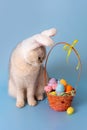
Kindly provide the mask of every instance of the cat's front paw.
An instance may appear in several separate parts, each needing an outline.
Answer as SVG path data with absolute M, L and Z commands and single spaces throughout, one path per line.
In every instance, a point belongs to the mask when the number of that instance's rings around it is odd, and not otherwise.
M 42 94 L 40 94 L 36 96 L 37 100 L 41 100 L 40 101 L 44 99 L 44 95 Z
M 28 104 L 31 106 L 35 106 L 37 103 L 37 101 L 33 99 L 31 100 L 28 99 Z
M 17 107 L 20 108 L 24 107 L 25 104 L 24 101 L 17 101 L 16 104 Z

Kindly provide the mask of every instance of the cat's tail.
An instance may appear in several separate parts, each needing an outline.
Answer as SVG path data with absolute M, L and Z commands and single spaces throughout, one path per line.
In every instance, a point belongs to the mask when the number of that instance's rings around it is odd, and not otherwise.
M 16 98 L 16 89 L 12 81 L 10 80 L 12 79 L 9 79 L 9 83 L 8 90 L 9 95 L 15 98 Z

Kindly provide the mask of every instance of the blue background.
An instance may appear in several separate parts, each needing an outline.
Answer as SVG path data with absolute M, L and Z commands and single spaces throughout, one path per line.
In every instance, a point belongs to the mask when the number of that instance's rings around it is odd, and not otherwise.
M 37 129 L 44 130 L 72 130 L 76 129 L 81 130 L 87 126 L 87 88 L 86 84 L 87 80 L 87 24 L 87 1 L 85 0 L 36 0 L 38 1 L 32 0 L 0 0 L 0 130 L 39 130 Z M 72 105 L 75 109 L 75 113 L 70 116 L 65 113 L 67 112 L 56 112 L 50 109 L 48 105 L 47 98 L 41 102 L 39 102 L 37 106 L 31 107 L 27 105 L 21 109 L 16 108 L 15 103 L 15 99 L 11 98 L 8 94 L 8 82 L 9 58 L 11 53 L 13 49 L 17 44 L 19 42 L 28 37 L 32 35 L 40 32 L 51 27 L 55 27 L 58 31 L 57 35 L 53 38 L 55 42 L 64 41 L 71 43 L 74 39 L 78 39 L 79 43 L 76 45 L 76 49 L 77 49 L 81 57 L 82 65 L 82 70 L 81 79 L 78 86 L 77 93 Z M 56 78 L 62 77 L 62 74 L 64 74 L 64 78 L 68 80 L 72 84 L 74 84 L 76 79 L 77 74 L 74 74 L 73 68 L 76 63 L 76 61 L 74 65 L 74 60 L 72 55 L 71 61 L 72 65 L 70 70 L 66 65 L 64 60 L 65 53 L 61 52 L 61 48 L 57 48 L 59 49 L 54 51 L 58 53 L 52 53 L 50 58 L 51 58 L 48 62 L 48 72 L 51 77 L 58 77 Z M 58 64 L 57 62 L 58 59 Z

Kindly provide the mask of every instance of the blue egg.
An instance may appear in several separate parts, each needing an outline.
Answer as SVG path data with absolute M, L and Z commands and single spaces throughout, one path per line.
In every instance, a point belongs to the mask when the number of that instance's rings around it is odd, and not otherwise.
M 58 84 L 56 88 L 56 93 L 61 93 L 65 91 L 64 85 L 62 84 L 58 81 Z

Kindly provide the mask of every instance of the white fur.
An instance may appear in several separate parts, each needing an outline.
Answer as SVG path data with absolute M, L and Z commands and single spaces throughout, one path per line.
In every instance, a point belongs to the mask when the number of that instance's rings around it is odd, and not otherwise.
M 51 29 L 43 31 L 43 32 L 40 34 L 45 35 L 50 37 L 56 35 L 57 30 L 55 28 L 51 28 Z
M 53 45 L 54 42 L 53 41 L 50 37 L 56 34 L 56 29 L 50 29 L 50 30 L 42 32 L 41 34 L 37 34 L 27 39 L 26 39 L 17 45 L 17 46 L 12 53 L 10 61 L 10 67 L 9 84 L 9 94 L 14 97 L 16 98 L 16 106 L 19 107 L 23 107 L 25 104 L 25 99 L 27 99 L 29 105 L 33 106 L 36 105 L 37 102 L 35 98 L 36 96 L 37 100 L 41 100 L 43 99 L 44 85 L 44 68 L 42 64 L 44 59 L 45 59 L 46 53 L 45 47 L 43 46 L 48 46 Z M 48 77 L 46 75 L 46 77 L 48 81 Z
M 46 30 L 42 32 L 39 34 L 37 34 L 27 39 L 23 40 L 24 41 L 20 44 L 22 44 L 22 49 L 21 47 L 24 57 L 26 57 L 26 55 L 29 51 L 34 49 L 43 45 L 44 46 L 50 46 L 54 45 L 54 42 L 50 37 L 55 35 L 56 33 L 56 29 L 55 28 L 51 28 L 53 29 Z

